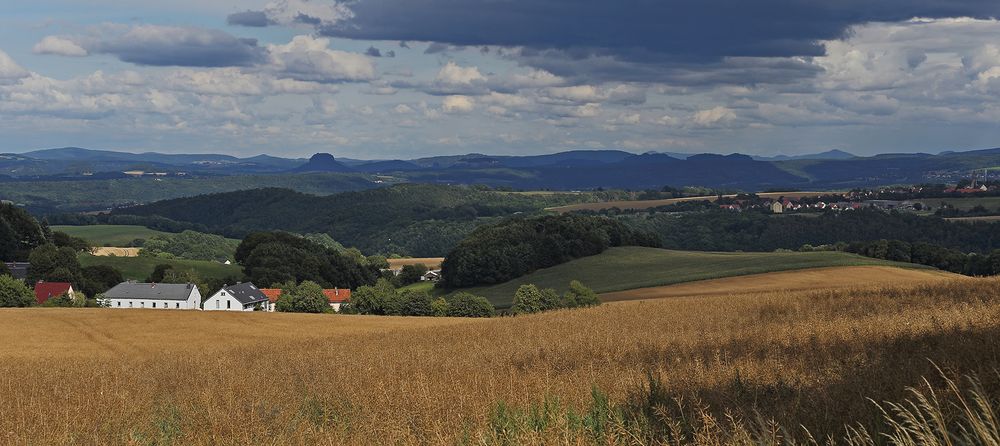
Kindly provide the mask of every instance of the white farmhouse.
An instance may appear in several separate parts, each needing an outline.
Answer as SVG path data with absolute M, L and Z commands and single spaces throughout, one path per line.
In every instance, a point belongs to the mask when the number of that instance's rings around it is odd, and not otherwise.
M 269 302 L 268 297 L 252 283 L 238 283 L 235 285 L 229 285 L 225 286 L 204 302 L 202 308 L 207 311 L 253 311 L 256 309 L 266 310 Z
M 126 282 L 117 285 L 104 293 L 105 303 L 112 308 L 178 309 L 191 310 L 199 309 L 201 302 L 201 294 L 197 286 L 193 284 L 171 284 Z

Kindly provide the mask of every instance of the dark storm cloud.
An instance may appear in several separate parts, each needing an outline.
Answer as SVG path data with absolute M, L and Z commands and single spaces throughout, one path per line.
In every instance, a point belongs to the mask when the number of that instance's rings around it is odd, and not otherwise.
M 230 25 L 234 25 L 252 27 L 263 27 L 274 24 L 268 17 L 266 13 L 262 11 L 246 11 L 232 14 L 227 17 L 227 23 Z
M 238 38 L 222 31 L 196 28 L 171 27 L 150 25 L 136 26 L 122 35 L 86 44 L 87 49 L 92 52 L 114 55 L 122 61 L 141 65 L 164 66 L 211 67 L 240 66 L 252 66 L 266 59 L 266 50 L 259 46 L 255 39 Z
M 431 54 L 457 47 L 482 46 L 525 47 L 524 61 L 537 67 L 550 66 L 555 73 L 566 76 L 582 69 L 578 76 L 590 76 L 590 63 L 605 64 L 593 75 L 610 76 L 632 73 L 646 73 L 646 78 L 662 78 L 662 69 L 717 64 L 730 57 L 778 58 L 822 55 L 825 50 L 819 40 L 843 38 L 852 25 L 876 21 L 894 22 L 916 17 L 971 17 L 984 18 L 1000 16 L 1000 1 L 994 0 L 756 0 L 494 0 L 351 0 L 340 3 L 354 12 L 352 18 L 335 23 L 325 22 L 316 29 L 325 36 L 371 40 L 424 41 L 433 43 L 426 51 Z M 811 70 L 795 73 L 787 68 L 781 72 L 786 75 L 807 76 Z M 775 70 L 765 70 L 761 77 Z M 611 59 L 613 65 L 600 60 Z

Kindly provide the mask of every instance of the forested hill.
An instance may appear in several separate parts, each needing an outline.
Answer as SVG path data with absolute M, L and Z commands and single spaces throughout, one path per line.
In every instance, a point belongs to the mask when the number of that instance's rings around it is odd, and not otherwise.
M 502 192 L 474 187 L 406 184 L 384 188 L 325 196 L 315 196 L 284 189 L 269 188 L 174 199 L 116 211 L 108 218 L 164 218 L 193 225 L 198 229 L 240 239 L 252 231 L 280 230 L 298 233 L 325 233 L 347 246 L 355 246 L 367 253 L 396 253 L 418 256 L 442 256 L 477 226 L 517 213 L 535 212 L 545 207 L 587 200 L 588 195 L 574 194 L 523 194 Z

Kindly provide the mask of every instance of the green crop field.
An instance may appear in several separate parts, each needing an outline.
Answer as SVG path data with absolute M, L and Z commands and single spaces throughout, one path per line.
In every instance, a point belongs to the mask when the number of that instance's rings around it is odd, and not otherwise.
M 562 293 L 570 281 L 579 280 L 599 293 L 668 285 L 686 282 L 744 275 L 813 268 L 848 266 L 897 266 L 907 268 L 927 268 L 920 265 L 884 261 L 841 252 L 722 253 L 716 252 L 694 252 L 635 247 L 612 248 L 601 254 L 583 258 L 527 275 L 502 284 L 464 289 L 475 294 L 484 296 L 500 308 L 509 306 L 518 287 L 524 284 L 535 284 L 542 288 L 553 288 Z
M 160 235 L 169 234 L 164 232 L 153 230 L 142 226 L 120 225 L 95 225 L 91 226 L 51 226 L 52 231 L 60 231 L 75 237 L 81 238 L 90 242 L 92 246 L 101 246 L 124 247 L 128 246 L 130 242 L 136 239 L 148 239 Z
M 196 271 L 203 278 L 212 278 L 223 279 L 231 276 L 242 277 L 242 268 L 238 265 L 227 265 L 210 261 L 184 260 L 176 259 L 170 260 L 151 257 L 100 257 L 87 254 L 80 254 L 79 259 L 82 266 L 105 265 L 114 267 L 120 271 L 126 280 L 145 280 L 159 264 L 168 264 L 173 265 L 175 269 Z
M 952 198 L 932 198 L 919 200 L 936 209 L 940 207 L 942 202 L 961 210 L 969 210 L 976 206 L 980 205 L 991 211 L 1000 212 L 1000 197 L 974 197 Z

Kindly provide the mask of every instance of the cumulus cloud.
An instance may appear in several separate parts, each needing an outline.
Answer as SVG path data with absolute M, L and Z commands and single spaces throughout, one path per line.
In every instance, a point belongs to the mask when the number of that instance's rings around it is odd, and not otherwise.
M 576 105 L 605 102 L 621 104 L 640 104 L 646 102 L 646 95 L 644 89 L 621 84 L 609 87 L 599 87 L 591 85 L 580 85 L 564 87 L 555 87 L 545 88 L 540 91 L 540 102 L 564 105 Z
M 470 85 L 476 82 L 484 82 L 486 79 L 480 72 L 477 67 L 472 66 L 468 67 L 462 67 L 453 62 L 448 62 L 439 72 L 434 81 L 446 85 Z
M 442 102 L 442 110 L 447 113 L 463 113 L 472 111 L 475 107 L 475 103 L 473 99 L 467 96 L 459 95 L 446 96 Z
M 324 0 L 281 0 L 268 3 L 263 10 L 252 10 L 235 13 L 227 16 L 227 22 L 232 25 L 259 27 L 271 25 L 325 27 L 336 24 L 353 16 L 351 10 L 341 2 Z
M 495 46 L 522 49 L 518 56 L 524 62 L 561 75 L 621 80 L 660 79 L 675 68 L 700 72 L 704 65 L 716 65 L 730 58 L 786 58 L 824 56 L 822 41 L 845 38 L 852 26 L 875 22 L 894 22 L 916 17 L 967 17 L 986 18 L 1000 16 L 1000 3 L 992 0 L 953 1 L 949 0 L 886 0 L 873 5 L 869 0 L 845 0 L 833 2 L 804 2 L 797 0 L 767 0 L 759 3 L 740 0 L 712 0 L 696 2 L 630 0 L 581 2 L 574 0 L 513 0 L 487 3 L 478 0 L 356 0 L 323 2 L 333 10 L 314 27 L 322 35 L 367 40 L 430 41 L 429 54 L 461 47 Z M 289 5 L 278 7 L 273 4 L 261 11 L 275 23 L 288 23 L 296 8 Z M 773 80 L 775 66 L 756 67 L 742 63 L 742 71 L 763 81 Z M 785 65 L 781 75 L 799 77 L 817 74 L 805 65 Z M 318 3 L 302 0 L 288 3 L 311 5 Z M 922 56 L 913 54 L 909 62 L 916 63 Z M 733 82 L 738 80 L 728 76 L 718 81 Z
M 280 76 L 302 81 L 324 82 L 339 82 L 372 80 L 376 77 L 374 64 L 365 56 L 355 53 L 329 49 L 329 39 L 306 36 L 296 36 L 290 43 L 283 45 L 269 45 L 270 64 L 269 69 L 275 71 Z
M 125 26 L 112 24 L 95 28 L 91 35 L 67 37 L 47 37 L 35 46 L 35 52 L 42 53 L 81 56 L 88 54 L 110 54 L 125 62 L 141 65 L 160 66 L 212 67 L 237 66 L 250 66 L 258 64 L 266 59 L 266 51 L 258 45 L 256 39 L 239 38 L 222 31 L 201 28 L 152 25 Z
M 28 77 L 30 73 L 19 65 L 6 53 L 0 50 L 0 83 L 7 83 L 16 81 L 20 79 Z
M 44 38 L 33 47 L 33 52 L 37 54 L 44 54 L 77 57 L 88 56 L 87 50 L 71 40 L 56 36 L 48 36 Z
M 737 116 L 734 111 L 726 107 L 718 106 L 710 109 L 702 110 L 695 113 L 692 117 L 692 122 L 695 126 L 702 127 L 713 127 L 722 126 L 735 120 Z

